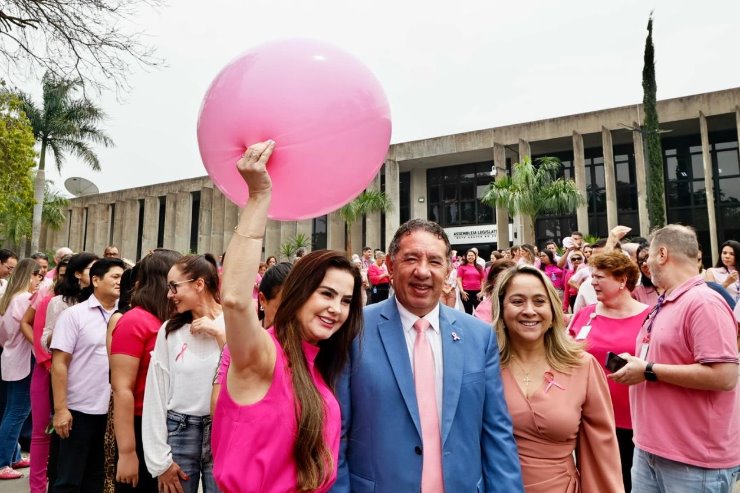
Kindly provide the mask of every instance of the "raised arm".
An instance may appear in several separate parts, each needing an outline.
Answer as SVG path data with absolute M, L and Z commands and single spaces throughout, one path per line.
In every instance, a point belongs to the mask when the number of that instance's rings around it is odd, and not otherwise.
M 244 290 L 244 286 L 251 286 L 258 271 L 267 218 L 267 213 L 271 198 L 272 183 L 266 170 L 266 166 L 275 145 L 271 140 L 251 146 L 237 164 L 238 169 L 249 188 L 249 198 L 227 249 L 223 272 L 221 293 L 227 343 L 232 355 L 231 369 L 238 374 L 258 375 L 264 379 L 271 379 L 276 356 L 274 345 L 261 325 L 250 293 Z

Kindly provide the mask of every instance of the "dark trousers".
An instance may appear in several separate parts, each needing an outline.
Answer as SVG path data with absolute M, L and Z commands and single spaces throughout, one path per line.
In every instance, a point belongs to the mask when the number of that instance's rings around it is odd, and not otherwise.
M 73 421 L 69 437 L 65 439 L 60 439 L 57 461 L 57 477 L 54 486 L 53 493 L 99 493 L 103 491 L 104 477 L 104 440 L 107 418 L 107 414 L 93 415 L 71 410 Z
M 134 488 L 133 485 L 116 482 L 115 487 L 116 493 L 158 493 L 158 483 L 157 479 L 152 477 L 147 470 L 144 455 L 142 437 L 142 420 L 141 416 L 134 416 L 134 428 L 136 444 L 136 454 L 139 461 L 139 477 L 137 487 Z M 118 455 L 116 452 L 116 459 Z
M 616 433 L 620 455 L 623 481 L 626 493 L 630 493 L 631 489 L 631 471 L 633 460 L 634 449 L 633 436 L 633 430 L 629 429 L 616 428 Z
M 480 301 L 477 296 L 480 290 L 464 290 L 468 295 L 468 300 L 462 299 L 465 312 L 472 315 L 473 311 L 478 305 Z
M 383 284 L 375 285 L 371 288 L 372 297 L 371 295 L 371 303 L 377 303 L 386 300 L 389 296 L 389 289 L 390 285 L 387 283 Z

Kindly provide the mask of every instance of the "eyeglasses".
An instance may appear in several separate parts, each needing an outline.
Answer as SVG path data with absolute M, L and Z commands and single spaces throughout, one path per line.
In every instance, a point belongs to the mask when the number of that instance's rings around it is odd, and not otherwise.
M 191 279 L 187 280 L 178 282 L 171 281 L 167 283 L 167 286 L 169 290 L 172 294 L 177 294 L 178 290 L 178 286 L 182 284 L 189 283 L 195 281 L 195 279 Z
M 574 262 L 579 261 L 583 261 L 583 257 L 571 257 L 571 259 L 570 260 Z
M 15 267 L 14 265 L 10 265 L 7 263 L 2 263 L 3 266 L 7 269 L 9 273 L 11 273 L 13 272 Z

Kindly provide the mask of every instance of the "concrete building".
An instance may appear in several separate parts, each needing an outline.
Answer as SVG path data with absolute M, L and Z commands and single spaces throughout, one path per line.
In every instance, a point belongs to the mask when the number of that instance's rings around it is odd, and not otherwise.
M 396 144 L 390 148 L 381 171 L 370 186 L 387 192 L 396 207 L 384 215 L 374 214 L 352 226 L 352 242 L 358 254 L 362 245 L 384 249 L 398 225 L 412 217 L 432 219 L 445 227 L 458 251 L 477 245 L 485 258 L 491 248 L 521 243 L 524 217 L 509 218 L 507 211 L 486 206 L 480 201 L 492 179 L 506 175 L 521 157 L 556 156 L 562 160 L 564 177 L 573 179 L 589 201 L 574 214 L 540 217 L 535 226 L 537 244 L 549 239 L 559 240 L 574 230 L 602 237 L 617 223 L 633 227 L 633 233 L 647 237 L 646 168 L 641 125 L 643 118 L 642 104 L 628 106 Z M 738 152 L 740 125 L 740 88 L 659 101 L 668 221 L 695 225 L 708 262 L 716 260 L 719 243 L 727 239 L 740 239 L 740 159 Z M 126 258 L 137 259 L 152 248 L 163 247 L 184 251 L 221 253 L 229 242 L 240 211 L 215 188 L 208 176 L 82 197 L 72 200 L 64 227 L 58 231 L 42 231 L 42 245 L 47 251 L 68 244 L 74 251 L 87 250 L 101 253 L 106 244 L 116 244 Z M 314 248 L 344 249 L 345 225 L 336 213 L 311 220 L 296 222 L 268 222 L 264 255 L 280 255 L 280 245 L 300 233 L 310 236 Z

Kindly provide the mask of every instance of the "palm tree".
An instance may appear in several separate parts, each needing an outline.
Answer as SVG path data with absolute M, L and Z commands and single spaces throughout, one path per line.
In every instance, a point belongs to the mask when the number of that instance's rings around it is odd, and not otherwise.
M 512 175 L 503 177 L 492 182 L 482 202 L 492 207 L 506 207 L 511 215 L 521 214 L 530 217 L 529 231 L 522 231 L 523 242 L 534 243 L 536 218 L 542 213 L 572 213 L 579 206 L 586 204 L 586 200 L 576 186 L 574 181 L 556 177 L 562 165 L 558 159 L 553 157 L 545 157 L 537 159 L 537 166 L 533 165 L 531 159 L 527 155 L 522 162 L 514 164 Z
M 54 156 L 56 167 L 60 172 L 67 154 L 72 154 L 96 171 L 101 170 L 98 157 L 91 147 L 92 144 L 101 144 L 107 147 L 114 145 L 112 141 L 97 125 L 105 118 L 103 111 L 85 97 L 75 98 L 75 94 L 82 85 L 80 79 L 72 80 L 59 79 L 47 72 L 42 79 L 43 106 L 39 108 L 27 94 L 19 94 L 23 104 L 23 109 L 31 124 L 36 142 L 40 144 L 39 162 L 34 184 L 34 204 L 32 220 L 31 250 L 36 251 L 38 247 L 44 199 L 46 154 L 50 148 Z
M 352 253 L 351 234 L 352 225 L 359 219 L 367 214 L 377 212 L 384 212 L 392 207 L 392 203 L 389 197 L 383 192 L 376 190 L 365 190 L 351 202 L 342 207 L 338 212 L 343 221 L 346 223 L 345 230 L 345 244 L 347 256 L 351 257 Z

